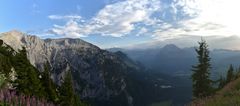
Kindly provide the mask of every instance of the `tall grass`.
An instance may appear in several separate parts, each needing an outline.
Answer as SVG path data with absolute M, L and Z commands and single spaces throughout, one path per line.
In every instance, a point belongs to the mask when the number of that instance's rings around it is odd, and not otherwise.
M 233 81 L 229 83 L 225 86 L 224 87 L 224 88 L 217 92 L 215 95 L 200 99 L 198 99 L 193 101 L 189 104 L 186 106 L 240 106 L 240 78 L 237 78 L 239 79 Z
M 27 96 L 19 94 L 16 93 L 16 91 L 7 89 L 4 89 L 0 90 L 0 106 L 56 106 L 58 105 L 49 102 L 43 99 L 40 99 L 33 96 Z

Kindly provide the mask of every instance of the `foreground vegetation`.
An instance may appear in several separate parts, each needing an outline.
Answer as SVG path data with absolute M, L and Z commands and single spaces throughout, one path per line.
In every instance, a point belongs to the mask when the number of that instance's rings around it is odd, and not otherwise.
M 81 102 L 80 98 L 75 94 L 73 86 L 72 79 L 71 71 L 68 71 L 63 79 L 61 86 L 55 84 L 52 80 L 50 76 L 51 71 L 50 69 L 50 65 L 46 62 L 44 70 L 42 73 L 33 66 L 31 64 L 27 58 L 27 53 L 25 48 L 17 52 L 8 45 L 4 44 L 2 40 L 0 40 L 0 101 L 1 105 L 17 105 L 24 106 L 30 104 L 40 104 L 48 105 L 77 106 L 83 106 L 87 104 Z
M 190 102 L 189 106 L 236 106 L 240 105 L 240 78 L 238 78 L 238 79 L 229 83 L 225 86 L 224 87 L 224 88 L 217 92 L 216 93 L 214 96 L 210 96 L 205 98 L 194 100 L 191 104 Z
M 208 47 L 206 43 L 206 41 L 202 40 L 199 44 L 199 48 L 196 49 L 197 55 L 198 53 L 197 59 L 198 57 L 198 64 L 194 66 L 193 67 L 192 82 L 193 80 L 193 94 L 194 100 L 188 105 L 193 106 L 236 106 L 240 105 L 240 77 L 239 79 L 240 73 L 240 69 L 236 70 L 235 71 L 232 65 L 229 66 L 226 77 L 221 76 L 219 80 L 215 81 L 211 80 L 210 77 L 210 73 L 211 67 L 209 53 Z
M 51 103 L 51 102 L 44 99 L 41 99 L 31 96 L 20 95 L 15 92 L 17 91 L 5 89 L 1 89 L 0 92 L 0 106 L 57 106 L 57 104 Z

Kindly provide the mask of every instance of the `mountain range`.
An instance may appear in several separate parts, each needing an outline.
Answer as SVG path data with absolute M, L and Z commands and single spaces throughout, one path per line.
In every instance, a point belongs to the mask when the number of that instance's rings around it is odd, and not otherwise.
M 183 48 L 181 48 L 173 44 L 167 44 L 167 45 L 158 48 L 138 49 L 113 48 L 107 50 L 114 52 L 117 51 L 121 51 L 125 53 L 132 59 L 140 63 L 146 67 L 147 68 L 152 70 L 170 75 L 177 76 L 190 76 L 191 74 L 191 67 L 197 63 L 196 56 L 195 47 Z M 239 67 L 240 63 L 240 51 L 238 50 L 217 49 L 213 49 L 209 51 L 211 52 L 210 53 L 213 77 L 223 75 L 225 75 L 226 72 L 230 64 L 231 64 L 237 68 Z
M 191 66 L 196 63 L 196 56 L 194 47 L 185 48 L 181 48 L 173 44 L 169 44 L 162 47 L 138 49 L 113 48 L 105 50 L 83 40 L 79 39 L 66 38 L 52 39 L 42 39 L 36 36 L 24 33 L 16 30 L 0 34 L 0 39 L 17 51 L 25 47 L 27 51 L 27 56 L 31 64 L 41 72 L 44 70 L 44 64 L 48 62 L 51 67 L 51 78 L 57 85 L 61 85 L 63 79 L 68 71 L 71 71 L 75 91 L 81 98 L 83 100 L 94 106 L 95 105 L 112 106 L 125 105 L 144 106 L 167 101 L 174 105 L 183 105 L 191 100 L 191 82 L 190 78 L 191 72 Z M 240 51 L 234 50 L 215 49 L 210 51 L 213 77 L 216 78 L 225 73 L 229 65 L 232 64 L 236 67 L 240 64 Z
M 57 85 L 61 86 L 63 80 L 67 72 L 70 71 L 73 78 L 73 83 L 75 92 L 80 96 L 82 100 L 87 101 L 90 105 L 118 106 L 127 105 L 142 106 L 149 105 L 155 102 L 159 102 L 167 100 L 171 100 L 174 96 L 174 92 L 169 96 L 169 92 L 173 91 L 177 86 L 181 86 L 181 84 L 177 84 L 173 86 L 172 82 L 180 82 L 182 81 L 167 75 L 159 73 L 153 73 L 140 64 L 131 59 L 125 54 L 119 51 L 115 52 L 110 52 L 106 50 L 101 49 L 94 45 L 84 41 L 80 39 L 62 38 L 56 39 L 42 39 L 36 36 L 26 34 L 16 30 L 0 34 L 0 39 L 8 45 L 12 47 L 16 52 L 24 47 L 26 48 L 27 53 L 27 57 L 32 65 L 38 69 L 41 73 L 44 69 L 44 64 L 48 62 L 51 68 L 51 78 Z M 179 98 L 175 98 L 174 102 L 177 101 L 183 103 L 189 100 L 189 96 L 180 101 Z

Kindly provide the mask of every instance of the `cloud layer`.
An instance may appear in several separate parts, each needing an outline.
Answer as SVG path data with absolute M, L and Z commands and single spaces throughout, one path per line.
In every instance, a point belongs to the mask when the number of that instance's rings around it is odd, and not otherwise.
M 239 36 L 240 32 L 240 30 L 238 30 L 238 23 L 240 23 L 239 19 L 240 17 L 237 12 L 240 8 L 238 5 L 240 2 L 237 0 L 175 0 L 175 3 L 172 4 L 175 9 L 176 9 L 176 14 L 179 9 L 177 9 L 181 7 L 183 8 L 181 14 L 187 15 L 189 19 L 185 19 L 176 21 L 176 25 L 166 29 L 162 28 L 155 30 L 156 39 L 165 40 L 163 39 L 168 39 L 185 36 L 214 36 L 227 37 L 235 35 Z M 167 26 L 171 26 L 173 24 L 171 24 Z
M 120 37 L 128 35 L 150 35 L 159 40 L 173 39 L 185 36 L 221 36 L 225 37 L 239 34 L 238 25 L 240 17 L 237 12 L 240 8 L 238 5 L 240 3 L 236 0 L 166 0 L 126 0 L 124 1 L 115 2 L 112 4 L 107 5 L 102 9 L 92 18 L 83 20 L 81 16 L 75 15 L 69 15 L 65 16 L 53 15 L 49 16 L 50 19 L 58 19 L 67 20 L 66 25 L 54 25 L 50 31 L 52 34 L 61 35 L 68 37 L 81 37 L 88 36 L 92 34 L 98 34 L 103 36 L 107 36 Z
M 66 23 L 67 24 L 62 26 L 56 25 L 52 28 L 50 32 L 54 33 L 53 34 L 76 37 L 82 37 L 83 35 L 98 34 L 105 36 L 110 36 L 119 37 L 124 36 L 128 34 L 134 30 L 141 29 L 143 33 L 147 31 L 143 27 L 139 28 L 138 24 L 151 25 L 155 24 L 156 20 L 152 19 L 153 14 L 161 9 L 160 7 L 161 5 L 159 0 L 126 0 L 128 1 L 123 1 L 108 5 L 107 5 L 95 15 L 96 16 L 89 20 L 87 20 L 86 19 L 84 23 L 80 23 L 72 18 L 76 18 L 80 19 L 82 17 L 80 16 L 64 16 L 52 15 L 48 17 L 51 19 L 67 19 L 68 17 L 69 21 Z

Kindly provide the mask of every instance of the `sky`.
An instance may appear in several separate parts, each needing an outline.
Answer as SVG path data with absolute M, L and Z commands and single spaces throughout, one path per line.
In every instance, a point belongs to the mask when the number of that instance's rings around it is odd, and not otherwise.
M 240 9 L 240 0 L 0 0 L 0 32 L 6 32 L 12 30 L 19 30 L 29 34 L 33 34 L 43 38 L 80 38 L 103 48 L 120 47 L 130 47 L 143 45 L 156 45 L 163 42 L 168 43 L 176 43 L 180 46 L 187 46 L 191 45 L 202 37 L 209 39 L 210 44 L 217 48 L 225 47 L 232 49 L 240 49 L 240 48 L 236 46 L 240 40 L 240 31 L 238 25 L 240 22 L 240 16 L 238 12 Z M 228 39 L 227 43 L 224 39 Z M 214 44 L 218 41 L 218 45 Z

